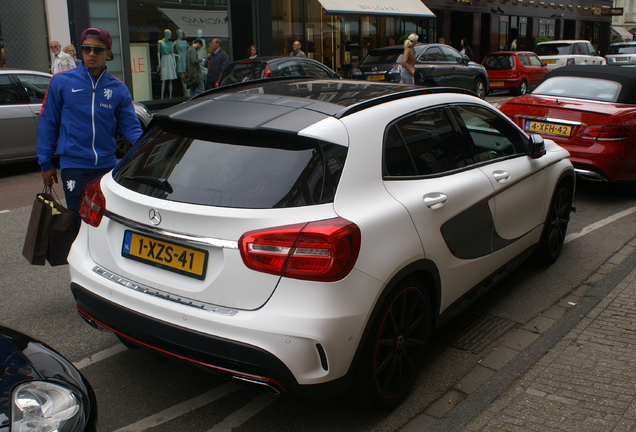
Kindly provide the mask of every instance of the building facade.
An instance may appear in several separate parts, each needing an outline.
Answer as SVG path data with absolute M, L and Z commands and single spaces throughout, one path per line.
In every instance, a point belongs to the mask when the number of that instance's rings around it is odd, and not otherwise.
M 258 47 L 260 55 L 288 55 L 294 40 L 299 40 L 307 56 L 318 60 L 347 77 L 352 67 L 361 60 L 368 50 L 394 42 L 413 32 L 418 34 L 420 42 L 434 42 L 443 37 L 448 44 L 459 48 L 461 38 L 466 38 L 474 53 L 474 60 L 479 62 L 487 53 L 512 48 L 531 51 L 537 38 L 558 39 L 588 39 L 604 54 L 612 40 L 612 16 L 605 13 L 614 6 L 612 0 L 588 0 L 555 2 L 532 0 L 431 0 L 424 3 L 420 0 L 183 0 L 177 2 L 164 0 L 3 0 L 0 4 L 0 36 L 4 41 L 6 66 L 47 71 L 49 62 L 48 41 L 60 40 L 64 46 L 64 26 L 69 40 L 78 48 L 81 30 L 92 25 L 108 29 L 113 37 L 114 60 L 108 64 L 109 71 L 122 80 L 130 87 L 135 99 L 143 102 L 184 97 L 188 94 L 179 79 L 162 83 L 159 71 L 161 55 L 158 51 L 158 41 L 169 37 L 175 56 L 182 56 L 185 48 L 195 37 L 201 37 L 207 43 L 214 37 L 220 38 L 232 61 L 247 57 L 247 48 L 254 43 Z M 61 11 L 68 14 L 67 24 L 46 18 Z M 26 46 L 30 56 L 24 56 Z

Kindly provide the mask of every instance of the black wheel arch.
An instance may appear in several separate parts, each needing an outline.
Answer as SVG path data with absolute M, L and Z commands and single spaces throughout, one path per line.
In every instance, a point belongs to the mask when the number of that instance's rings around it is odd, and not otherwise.
M 355 370 L 360 359 L 361 354 L 369 336 L 373 322 L 374 322 L 385 300 L 395 286 L 401 282 L 408 278 L 414 278 L 422 282 L 428 293 L 430 298 L 432 307 L 431 320 L 431 329 L 437 328 L 437 320 L 441 305 L 441 280 L 437 266 L 431 260 L 421 259 L 410 264 L 398 271 L 385 286 L 382 293 L 378 298 L 372 312 L 367 321 L 363 334 L 347 375 L 352 375 Z

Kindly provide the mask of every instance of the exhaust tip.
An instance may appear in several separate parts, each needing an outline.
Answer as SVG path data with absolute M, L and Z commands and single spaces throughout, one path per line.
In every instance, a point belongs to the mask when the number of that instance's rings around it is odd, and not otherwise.
M 578 176 L 583 179 L 593 181 L 600 182 L 604 182 L 609 181 L 605 176 L 600 173 L 594 171 L 577 169 L 575 171 Z
M 239 384 L 246 387 L 277 396 L 279 396 L 282 394 L 282 390 L 270 382 L 258 380 L 258 379 L 235 375 L 231 377 Z

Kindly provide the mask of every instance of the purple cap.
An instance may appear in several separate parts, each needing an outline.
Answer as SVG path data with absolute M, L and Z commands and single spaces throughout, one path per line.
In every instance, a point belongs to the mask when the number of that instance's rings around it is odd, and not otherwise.
M 112 39 L 108 31 L 104 29 L 95 27 L 91 27 L 83 31 L 81 35 L 81 39 L 80 43 L 84 43 L 84 40 L 93 38 L 98 40 L 105 44 L 108 50 L 112 48 Z

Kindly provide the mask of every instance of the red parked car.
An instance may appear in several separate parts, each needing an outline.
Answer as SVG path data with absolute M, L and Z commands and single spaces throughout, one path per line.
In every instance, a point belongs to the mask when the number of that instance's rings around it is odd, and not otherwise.
M 633 68 L 624 68 L 593 65 L 563 67 L 553 70 L 539 86 L 530 94 L 513 98 L 502 105 L 500 109 L 528 134 L 539 134 L 554 141 L 569 151 L 576 171 L 581 177 L 594 180 L 636 184 L 636 75 Z
M 538 85 L 545 76 L 551 69 L 545 65 L 535 53 L 524 51 L 502 51 L 489 54 L 484 58 L 483 63 L 487 71 L 490 82 L 490 89 L 508 89 L 512 94 L 519 95 L 523 95 L 527 93 L 529 89 Z

